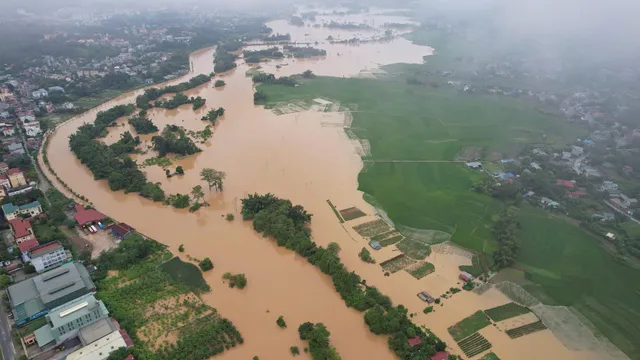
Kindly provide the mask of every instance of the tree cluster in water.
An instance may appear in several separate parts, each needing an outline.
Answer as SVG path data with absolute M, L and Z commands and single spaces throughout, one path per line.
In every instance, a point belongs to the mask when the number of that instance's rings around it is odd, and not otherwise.
M 289 41 L 291 40 L 291 36 L 289 33 L 285 34 L 283 34 L 278 33 L 270 36 L 264 36 L 263 35 L 262 40 L 267 42 L 278 41 Z
M 280 199 L 271 194 L 262 195 L 254 194 L 242 199 L 242 215 L 245 220 L 251 219 L 255 230 L 268 237 L 274 238 L 279 246 L 283 246 L 296 252 L 307 259 L 310 263 L 318 267 L 322 272 L 331 276 L 336 290 L 348 306 L 365 313 L 365 322 L 373 333 L 389 336 L 388 346 L 401 359 L 426 359 L 435 354 L 437 349 L 445 349 L 446 345 L 433 334 L 418 327 L 409 320 L 407 309 L 403 305 L 393 306 L 390 298 L 380 293 L 377 288 L 368 285 L 354 272 L 349 272 L 339 258 L 337 246 L 330 246 L 326 249 L 318 245 L 311 239 L 309 225 L 312 216 L 301 206 L 293 206 L 289 200 Z M 416 336 L 422 340 L 419 346 L 410 347 L 407 339 Z
M 261 50 L 254 50 L 256 51 L 247 50 L 243 51 L 243 55 L 247 63 L 257 63 L 264 59 L 280 59 L 284 58 L 284 54 L 280 50 L 278 47 L 272 47 L 267 49 Z
M 326 56 L 327 54 L 326 50 L 313 48 L 314 47 L 298 47 L 290 45 L 284 45 L 284 51 L 291 55 L 295 58 L 307 58 L 319 56 Z
M 292 77 L 283 76 L 277 79 L 274 74 L 270 74 L 259 72 L 252 76 L 253 83 L 277 84 L 289 86 L 294 86 L 299 83 Z
M 86 124 L 79 127 L 77 131 L 69 137 L 69 146 L 79 160 L 88 167 L 96 180 L 107 179 L 109 186 L 112 191 L 123 190 L 127 193 L 134 192 L 157 201 L 162 201 L 164 197 L 164 192 L 158 185 L 147 182 L 146 175 L 137 168 L 137 164 L 124 152 L 130 152 L 134 150 L 136 141 L 129 133 L 125 133 L 118 142 L 110 146 L 95 140 L 99 137 L 104 137 L 107 133 L 107 127 L 120 117 L 131 114 L 135 109 L 134 104 L 116 106 L 106 111 L 98 112 L 94 124 Z
M 309 351 L 311 354 L 313 360 L 340 360 L 341 358 L 335 348 L 330 344 L 330 333 L 324 324 L 320 323 L 314 324 L 310 322 L 305 322 L 299 326 L 298 331 L 301 340 L 305 340 L 309 342 Z
M 220 108 L 210 110 L 206 115 L 201 118 L 201 120 L 206 121 L 211 121 L 214 126 L 216 122 L 218 117 L 224 115 L 225 111 L 225 109 L 221 107 L 218 107 Z
M 136 98 L 136 106 L 141 109 L 148 109 L 152 107 L 150 102 L 159 99 L 163 94 L 180 93 L 191 89 L 201 85 L 211 80 L 211 76 L 202 74 L 196 76 L 185 82 L 176 85 L 172 85 L 161 88 L 147 88 L 144 93 Z
M 223 73 L 232 69 L 234 69 L 237 65 L 235 62 L 237 56 L 229 52 L 223 48 L 219 46 L 215 51 L 214 60 L 214 73 Z
M 186 134 L 183 128 L 175 125 L 166 125 L 161 134 L 162 135 L 153 136 L 152 141 L 154 150 L 157 151 L 160 157 L 164 157 L 169 153 L 174 153 L 180 155 L 190 155 L 201 151 Z
M 128 121 L 129 124 L 135 128 L 137 134 L 147 134 L 156 132 L 159 130 L 154 124 L 151 120 L 146 117 L 147 113 L 146 110 L 141 110 L 138 114 L 138 116 L 131 117 Z

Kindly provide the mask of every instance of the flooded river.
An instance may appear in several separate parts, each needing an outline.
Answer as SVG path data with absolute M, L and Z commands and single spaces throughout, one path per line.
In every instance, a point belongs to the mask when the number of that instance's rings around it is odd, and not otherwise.
M 372 335 L 365 326 L 362 314 L 348 308 L 334 289 L 330 278 L 295 254 L 256 234 L 249 223 L 240 221 L 240 199 L 249 193 L 272 193 L 302 205 L 313 214 L 312 227 L 314 240 L 322 246 L 335 241 L 342 247 L 341 257 L 348 268 L 354 270 L 371 284 L 418 314 L 413 320 L 429 327 L 457 353 L 462 354 L 447 332 L 447 327 L 476 311 L 509 302 L 505 296 L 493 290 L 482 296 L 467 292 L 458 294 L 433 314 L 421 314 L 425 305 L 415 295 L 426 286 L 439 286 L 446 289 L 457 280 L 457 265 L 470 263 L 469 259 L 453 254 L 441 254 L 433 261 L 437 272 L 418 281 L 403 271 L 386 278 L 378 265 L 365 264 L 356 255 L 367 243 L 351 230 L 346 232 L 325 201 L 329 198 L 339 209 L 356 206 L 370 214 L 375 213 L 357 190 L 357 177 L 363 163 L 342 128 L 325 124 L 342 122 L 344 114 L 306 111 L 278 116 L 262 107 L 253 105 L 253 83 L 244 73 L 250 68 L 240 59 L 236 69 L 222 76 L 227 85 L 216 89 L 209 83 L 185 93 L 190 96 L 201 96 L 207 99 L 206 106 L 194 112 L 188 104 L 175 110 L 153 109 L 149 116 L 161 130 L 166 124 L 176 124 L 191 130 L 203 130 L 206 124 L 199 119 L 211 108 L 222 106 L 227 111 L 215 127 L 214 135 L 204 144 L 199 144 L 203 151 L 174 163 L 171 168 L 182 164 L 186 175 L 167 179 L 162 168 L 154 166 L 144 168 L 150 181 L 161 182 L 166 193 L 188 193 L 195 184 L 205 185 L 199 178 L 200 169 L 208 167 L 227 172 L 223 193 L 207 193 L 207 201 L 212 205 L 193 213 L 153 203 L 136 195 L 110 191 L 105 181 L 97 181 L 69 150 L 68 138 L 82 123 L 94 121 L 96 112 L 120 104 L 133 103 L 139 91 L 123 95 L 60 126 L 50 137 L 48 156 L 52 168 L 74 191 L 89 198 L 98 209 L 116 219 L 128 223 L 143 233 L 167 245 L 176 253 L 179 245 L 184 243 L 185 253 L 196 258 L 211 257 L 216 269 L 204 274 L 213 290 L 202 298 L 235 323 L 245 339 L 245 344 L 219 356 L 223 359 L 249 359 L 256 355 L 265 360 L 290 358 L 289 346 L 306 346 L 298 339 L 297 327 L 302 321 L 323 322 L 331 332 L 331 340 L 343 359 L 393 359 L 385 337 Z M 264 64 L 265 70 L 278 76 L 294 74 L 310 69 L 318 75 L 349 76 L 372 72 L 380 65 L 401 62 L 420 63 L 433 49 L 414 45 L 401 37 L 391 41 L 354 46 L 326 43 L 326 37 L 347 38 L 357 33 L 376 37 L 376 32 L 334 30 L 310 27 L 294 28 L 282 20 L 267 24 L 276 32 L 292 34 L 293 40 L 315 42 L 328 51 L 326 58 L 302 61 L 281 60 L 289 65 L 276 68 L 274 63 Z M 486 335 L 502 359 L 584 359 L 589 354 L 570 352 L 547 330 L 512 341 L 491 326 Z M 209 74 L 213 68 L 213 48 L 192 53 L 192 74 Z M 245 273 L 249 284 L 244 290 L 230 289 L 221 282 L 223 272 Z M 123 127 L 113 129 L 106 142 L 113 141 L 129 127 L 122 118 Z M 274 322 L 282 314 L 290 326 L 280 330 Z M 369 17 L 376 25 L 403 20 Z M 236 221 L 228 222 L 224 218 L 225 213 L 235 213 Z M 150 136 L 141 136 L 149 142 Z

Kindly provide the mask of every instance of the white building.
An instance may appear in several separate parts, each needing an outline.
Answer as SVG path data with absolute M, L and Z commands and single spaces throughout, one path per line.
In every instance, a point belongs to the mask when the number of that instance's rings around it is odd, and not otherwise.
M 599 191 L 605 191 L 618 190 L 618 184 L 615 184 L 617 183 L 611 181 L 605 180 L 598 188 Z
M 23 127 L 27 136 L 30 137 L 34 137 L 40 134 L 41 132 L 40 124 L 37 122 L 31 122 L 29 123 L 25 123 L 24 122 Z
M 48 96 L 48 94 L 47 90 L 43 89 L 40 89 L 32 92 L 32 97 L 35 99 L 39 99 L 44 98 Z
M 15 130 L 13 126 L 11 126 L 7 125 L 2 128 L 2 132 L 4 136 L 12 136 L 15 134 Z
M 67 253 L 59 242 L 55 242 L 32 249 L 28 256 L 32 265 L 33 265 L 38 273 L 42 273 L 58 266 L 68 261 Z
M 579 156 L 583 155 L 584 151 L 584 149 L 582 147 L 578 146 L 572 146 L 571 153 L 575 156 Z

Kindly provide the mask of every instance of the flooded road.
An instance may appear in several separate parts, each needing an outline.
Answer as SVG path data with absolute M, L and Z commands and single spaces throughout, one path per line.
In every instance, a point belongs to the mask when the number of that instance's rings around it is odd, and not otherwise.
M 199 120 L 208 110 L 222 106 L 227 112 L 216 124 L 213 137 L 200 146 L 202 152 L 177 161 L 169 167 L 183 166 L 186 175 L 167 179 L 160 166 L 144 167 L 150 182 L 160 182 L 166 193 L 189 193 L 193 186 L 205 184 L 199 179 L 199 171 L 207 166 L 227 173 L 223 193 L 207 193 L 206 199 L 211 205 L 193 213 L 154 203 L 136 195 L 110 191 L 106 181 L 97 181 L 69 150 L 68 136 L 84 123 L 93 121 L 97 112 L 119 104 L 132 103 L 141 91 L 125 94 L 58 127 L 50 137 L 47 158 L 58 176 L 76 192 L 89 198 L 100 211 L 167 245 L 176 254 L 179 245 L 184 244 L 185 252 L 181 257 L 211 258 L 216 268 L 204 275 L 213 290 L 202 298 L 237 325 L 246 343 L 217 357 L 223 359 L 249 359 L 256 355 L 263 359 L 290 358 L 289 346 L 306 347 L 298 338 L 297 327 L 307 321 L 324 323 L 331 333 L 331 340 L 343 359 L 394 359 L 385 337 L 372 335 L 365 325 L 362 314 L 348 308 L 334 289 L 331 279 L 298 256 L 255 233 L 250 223 L 240 221 L 240 199 L 250 193 L 272 193 L 302 205 L 313 215 L 312 228 L 314 240 L 322 246 L 334 241 L 341 245 L 341 257 L 346 266 L 417 315 L 413 320 L 429 327 L 457 353 L 462 353 L 445 329 L 477 310 L 509 302 L 505 296 L 496 291 L 480 296 L 470 292 L 459 293 L 433 314 L 423 315 L 425 305 L 415 295 L 426 286 L 439 286 L 445 289 L 456 284 L 458 264 L 470 264 L 470 259 L 442 253 L 436 261 L 436 273 L 418 281 L 403 271 L 386 278 L 379 266 L 363 263 L 356 255 L 367 242 L 337 220 L 326 200 L 331 199 L 338 209 L 355 206 L 370 214 L 376 213 L 357 190 L 357 176 L 362 167 L 362 161 L 341 127 L 325 125 L 343 122 L 344 113 L 309 111 L 280 115 L 253 104 L 253 83 L 245 74 L 249 67 L 238 59 L 238 68 L 221 76 L 228 85 L 216 89 L 211 82 L 184 93 L 190 96 L 201 96 L 207 99 L 206 106 L 194 112 L 189 104 L 174 110 L 154 109 L 148 115 L 159 129 L 171 123 L 195 131 L 204 129 L 207 123 Z M 264 69 L 279 76 L 300 73 L 308 69 L 319 75 L 354 76 L 365 70 L 376 70 L 379 65 L 401 62 L 420 63 L 433 49 L 414 45 L 404 39 L 358 45 L 329 44 L 324 41 L 328 35 L 344 37 L 344 31 L 310 27 L 297 28 L 277 20 L 268 24 L 276 32 L 292 34 L 294 40 L 318 41 L 328 52 L 326 58 L 302 61 L 281 60 L 289 64 L 276 70 L 275 63 L 263 64 Z M 492 327 L 486 335 L 502 359 L 539 359 L 543 358 L 586 359 L 586 355 L 569 351 L 547 331 L 512 341 Z M 188 77 L 213 71 L 213 48 L 192 53 L 193 71 Z M 249 283 L 244 290 L 231 289 L 221 282 L 224 272 L 245 273 Z M 134 132 L 122 118 L 123 126 L 113 129 L 105 141 L 114 142 L 124 130 Z M 281 314 L 290 327 L 281 330 L 274 322 Z M 236 220 L 228 223 L 224 218 L 226 213 L 234 213 Z M 61 187 L 41 162 L 42 167 L 56 186 Z M 151 135 L 140 136 L 149 145 Z

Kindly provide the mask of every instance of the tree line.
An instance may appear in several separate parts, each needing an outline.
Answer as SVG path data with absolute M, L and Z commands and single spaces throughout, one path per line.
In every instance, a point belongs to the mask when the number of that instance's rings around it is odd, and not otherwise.
M 494 222 L 492 232 L 498 243 L 498 247 L 493 253 L 494 260 L 498 268 L 501 269 L 513 265 L 517 259 L 521 245 L 520 241 L 516 235 L 520 225 L 517 215 L 513 210 L 506 209 L 501 212 L 499 219 Z
M 144 93 L 136 97 L 136 107 L 143 109 L 148 109 L 152 107 L 150 102 L 159 99 L 162 95 L 172 93 L 181 93 L 201 85 L 211 80 L 211 76 L 209 75 L 200 74 L 192 78 L 186 82 L 183 82 L 176 85 L 171 85 L 160 88 L 147 88 Z
M 294 86 L 299 83 L 294 79 L 295 78 L 284 76 L 276 78 L 274 74 L 269 74 L 262 72 L 258 72 L 252 76 L 253 83 L 277 84 L 282 85 L 290 86 Z
M 133 151 L 131 134 L 124 134 L 120 141 L 110 146 L 95 140 L 99 137 L 107 136 L 107 126 L 111 125 L 116 119 L 122 116 L 131 114 L 135 109 L 135 105 L 118 105 L 106 111 L 98 112 L 94 124 L 86 124 L 79 127 L 77 131 L 69 137 L 69 145 L 71 150 L 76 156 L 93 174 L 95 180 L 106 179 L 111 191 L 123 190 L 127 193 L 134 192 L 156 201 L 163 201 L 164 193 L 159 185 L 147 182 L 146 175 L 138 169 L 136 164 L 125 152 Z
M 298 47 L 290 45 L 285 45 L 284 50 L 295 58 L 306 58 L 320 56 L 326 56 L 327 54 L 326 50 L 313 48 L 314 47 Z
M 293 206 L 289 200 L 280 199 L 272 194 L 261 195 L 251 194 L 242 200 L 242 215 L 245 220 L 252 220 L 254 229 L 265 236 L 275 239 L 278 244 L 296 252 L 333 279 L 334 287 L 348 306 L 365 313 L 365 321 L 373 333 L 389 335 L 389 348 L 402 359 L 427 359 L 436 353 L 436 348 L 447 348 L 434 334 L 419 328 L 409 320 L 407 309 L 403 305 L 393 306 L 391 299 L 381 293 L 376 287 L 370 286 L 355 273 L 348 271 L 338 256 L 339 247 L 335 243 L 326 248 L 317 245 L 311 238 L 309 224 L 312 216 L 300 205 Z M 407 338 L 419 336 L 422 344 L 414 347 L 409 346 Z

